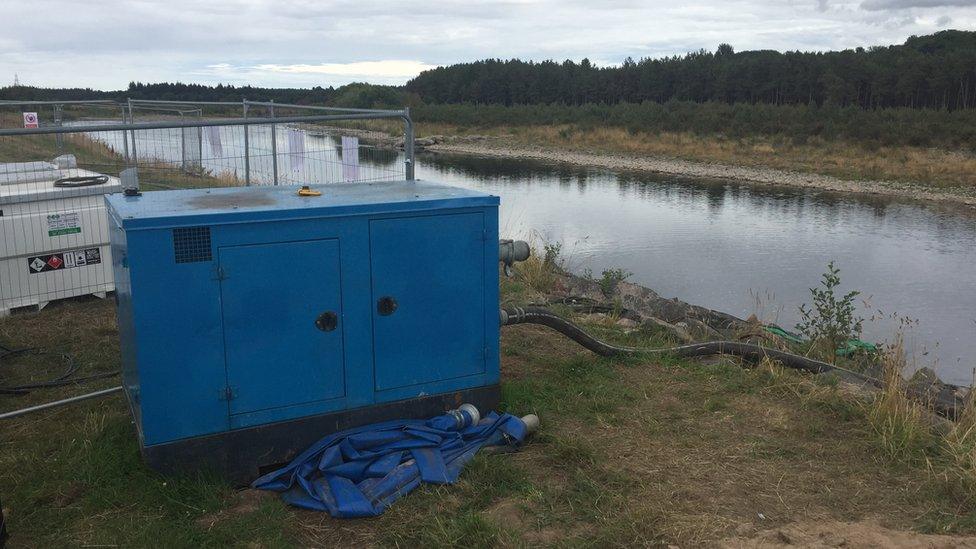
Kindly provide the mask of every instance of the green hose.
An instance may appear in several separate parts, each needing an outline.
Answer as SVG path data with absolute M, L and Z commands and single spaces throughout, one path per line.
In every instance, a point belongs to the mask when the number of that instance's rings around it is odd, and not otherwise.
M 841 346 L 836 349 L 835 354 L 837 356 L 845 357 L 860 353 L 870 354 L 878 352 L 878 346 L 875 344 L 854 338 L 851 338 L 844 342 Z M 794 344 L 800 345 L 810 342 L 800 335 L 786 330 L 774 324 L 762 326 L 766 332 L 773 334 Z

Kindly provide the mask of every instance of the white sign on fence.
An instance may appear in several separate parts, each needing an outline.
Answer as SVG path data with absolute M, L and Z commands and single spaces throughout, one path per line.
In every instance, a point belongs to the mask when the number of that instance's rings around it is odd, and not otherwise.
M 210 147 L 212 157 L 216 159 L 223 157 L 223 153 L 221 137 L 219 127 L 213 126 L 208 126 L 204 128 L 206 137 Z
M 25 128 L 39 128 L 38 117 L 36 112 L 23 112 L 23 122 Z
M 358 137 L 343 136 L 341 139 L 341 149 L 342 173 L 343 181 L 359 181 L 359 146 Z
M 297 173 L 301 173 L 304 169 L 305 141 L 305 132 L 301 130 L 290 128 L 288 134 L 289 157 L 292 172 Z

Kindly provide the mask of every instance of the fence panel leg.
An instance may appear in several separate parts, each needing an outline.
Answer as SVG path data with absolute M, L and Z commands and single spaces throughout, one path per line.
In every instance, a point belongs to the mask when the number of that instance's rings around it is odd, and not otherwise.
M 409 109 L 405 109 L 405 114 L 404 118 L 405 126 L 404 144 L 405 164 L 405 179 L 411 181 L 415 181 L 415 159 L 414 136 L 414 127 L 411 119 L 409 115 Z
M 278 164 L 277 150 L 276 135 L 276 124 L 271 124 L 271 143 L 272 157 L 273 179 L 273 185 L 279 185 Z
M 276 128 L 276 124 L 272 123 L 271 128 L 272 163 L 273 173 L 273 185 L 279 185 L 278 166 L 277 149 Z M 274 100 L 271 100 L 269 109 L 270 115 L 272 119 L 276 118 L 275 111 Z
M 245 186 L 250 186 L 250 170 L 249 147 L 249 126 L 243 126 L 244 136 L 244 162 L 245 182 Z M 243 103 L 243 117 L 246 121 L 248 114 L 247 102 L 244 98 Z
M 130 131 L 132 143 L 131 146 L 132 156 L 131 160 L 133 165 L 137 164 L 136 136 L 136 135 L 134 129 Z M 132 100 L 128 98 L 127 102 L 129 118 L 129 122 L 130 124 L 134 123 Z
M 128 140 L 127 132 L 125 130 L 121 130 L 121 135 L 123 139 L 124 156 L 125 164 L 128 166 L 130 162 L 130 154 Z M 122 122 L 123 124 L 127 123 L 127 117 L 124 108 L 122 110 Z
M 55 125 L 59 127 L 63 126 L 63 105 L 59 104 L 55 106 Z M 56 135 L 56 144 L 58 155 L 64 154 L 64 134 L 60 133 Z
M 184 172 L 190 172 L 187 165 L 186 154 L 186 128 L 180 128 L 180 139 L 181 161 L 181 166 Z M 180 113 L 180 118 L 182 123 L 184 121 L 184 117 L 183 113 Z

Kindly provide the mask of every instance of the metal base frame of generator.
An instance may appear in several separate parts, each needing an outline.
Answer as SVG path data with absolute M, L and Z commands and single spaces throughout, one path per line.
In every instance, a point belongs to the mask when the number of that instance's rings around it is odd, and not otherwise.
M 471 403 L 481 411 L 496 410 L 500 400 L 500 386 L 496 384 L 448 393 L 415 398 L 251 427 L 143 447 L 143 458 L 150 467 L 164 474 L 202 470 L 215 473 L 227 479 L 236 486 L 245 486 L 261 475 L 286 464 L 318 440 L 335 432 L 379 422 L 405 418 L 426 419 L 458 407 L 464 403 Z

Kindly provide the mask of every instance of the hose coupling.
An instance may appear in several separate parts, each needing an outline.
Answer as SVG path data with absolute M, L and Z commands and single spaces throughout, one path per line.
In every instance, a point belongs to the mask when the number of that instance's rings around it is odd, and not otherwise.
M 447 413 L 454 418 L 458 429 L 462 429 L 479 423 L 481 418 L 478 409 L 473 404 L 465 403 L 458 408 L 450 411 Z
M 527 242 L 520 240 L 503 239 L 499 241 L 499 261 L 503 263 L 506 276 L 511 277 L 512 273 L 511 267 L 516 262 L 523 261 L 529 258 L 531 254 L 530 246 Z
M 506 309 L 500 309 L 499 314 L 500 326 L 519 324 L 524 322 L 526 312 L 524 308 L 512 306 Z

